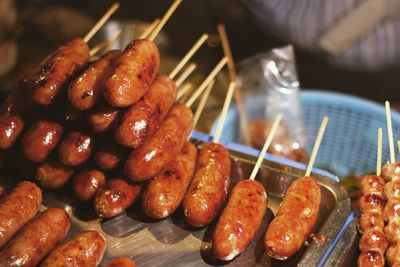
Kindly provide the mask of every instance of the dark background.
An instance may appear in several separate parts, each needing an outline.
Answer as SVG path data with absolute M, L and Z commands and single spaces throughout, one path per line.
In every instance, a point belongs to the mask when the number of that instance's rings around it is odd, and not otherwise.
M 90 27 L 114 1 L 100 1 L 94 0 L 80 1 L 76 0 L 40 1 L 18 0 L 17 4 L 18 14 L 18 25 L 13 34 L 17 37 L 19 48 L 19 57 L 18 64 L 10 74 L 0 78 L 0 88 L 5 89 L 12 88 L 18 77 L 33 65 L 38 63 L 53 49 L 63 42 L 74 36 L 83 36 Z M 278 39 L 265 29 L 261 29 L 257 26 L 241 1 L 235 0 L 184 0 L 164 29 L 170 39 L 168 55 L 178 58 L 183 55 L 203 32 L 216 33 L 216 24 L 221 22 L 225 24 L 236 62 L 247 57 L 274 47 L 284 45 L 284 41 Z M 388 99 L 395 103 L 400 95 L 398 84 L 399 68 L 394 68 L 372 73 L 343 70 L 329 65 L 323 56 L 307 51 L 303 51 L 296 49 L 297 63 L 301 86 L 305 88 L 313 88 L 330 90 L 349 93 L 382 102 Z M 112 18 L 151 21 L 156 17 L 161 17 L 172 1 L 149 0 L 133 1 L 120 1 L 121 7 Z M 222 57 L 222 51 L 219 47 L 215 48 L 210 47 L 202 50 L 194 59 L 201 65 L 201 70 L 207 71 Z M 218 39 L 215 35 L 214 44 L 218 44 Z

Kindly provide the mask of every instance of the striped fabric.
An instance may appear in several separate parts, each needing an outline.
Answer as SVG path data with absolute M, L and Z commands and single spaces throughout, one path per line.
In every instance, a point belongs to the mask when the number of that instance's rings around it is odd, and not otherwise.
M 293 44 L 298 47 L 314 51 L 320 51 L 318 45 L 318 41 L 321 36 L 363 0 L 244 0 L 252 13 L 265 31 L 272 32 L 279 37 Z M 386 68 L 395 65 L 400 65 L 400 17 L 384 21 L 354 44 L 349 47 L 341 54 L 337 56 L 329 58 L 332 63 L 342 68 L 361 70 L 376 70 Z

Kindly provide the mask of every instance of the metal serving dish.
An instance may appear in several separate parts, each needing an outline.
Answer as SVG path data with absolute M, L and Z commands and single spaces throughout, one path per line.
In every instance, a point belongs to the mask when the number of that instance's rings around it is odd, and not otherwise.
M 185 224 L 182 211 L 177 212 L 169 218 L 159 221 L 148 218 L 142 212 L 138 202 L 124 214 L 108 220 L 102 220 L 97 218 L 91 207 L 77 206 L 71 192 L 49 192 L 44 195 L 44 206 L 65 208 L 70 214 L 73 222 L 73 226 L 69 234 L 70 236 L 83 229 L 97 229 L 105 234 L 107 242 L 107 248 L 103 264 L 109 259 L 120 256 L 128 256 L 135 260 L 139 266 L 252 266 L 256 265 L 265 266 L 314 266 L 322 264 L 321 260 L 350 211 L 350 202 L 345 190 L 333 179 L 315 172 L 313 176 L 319 183 L 322 190 L 322 199 L 318 221 L 314 230 L 316 242 L 312 242 L 289 260 L 281 262 L 272 259 L 264 252 L 263 237 L 267 225 L 271 220 L 276 212 L 286 190 L 291 182 L 304 174 L 304 169 L 292 167 L 281 163 L 281 159 L 268 154 L 257 177 L 265 186 L 268 193 L 268 209 L 261 229 L 258 235 L 244 253 L 230 262 L 221 262 L 213 258 L 211 250 L 210 241 L 215 224 L 215 220 L 210 226 L 199 229 L 192 228 Z M 248 178 L 256 160 L 257 151 L 232 143 L 224 143 L 226 147 L 230 149 L 232 161 L 232 178 L 233 186 L 239 179 Z M 193 142 L 200 147 L 205 142 L 211 140 L 210 136 L 195 132 Z

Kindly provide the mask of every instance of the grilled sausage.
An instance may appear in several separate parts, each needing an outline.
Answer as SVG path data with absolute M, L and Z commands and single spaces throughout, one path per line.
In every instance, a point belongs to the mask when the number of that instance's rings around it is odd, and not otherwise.
M 84 201 L 89 201 L 93 199 L 95 195 L 104 185 L 106 180 L 105 175 L 101 172 L 95 169 L 87 169 L 77 174 L 74 180 L 74 184 L 73 187 L 75 194 L 79 200 Z
M 99 232 L 91 230 L 87 231 L 84 231 L 76 235 L 71 239 L 55 248 L 50 254 L 43 262 L 41 265 L 43 267 L 53 267 L 76 266 L 98 266 L 102 259 L 106 248 L 105 239 L 103 235 Z
M 195 168 L 197 155 L 197 148 L 189 141 L 185 143 L 185 144 L 182 150 L 176 159 L 176 160 L 166 166 L 162 172 L 149 182 L 144 191 L 142 197 L 142 207 L 147 216 L 157 219 L 165 218 L 172 214 L 178 207 L 181 203 L 193 176 Z
M 54 159 L 45 162 L 38 167 L 36 171 L 36 175 L 35 177 L 45 189 L 58 189 L 65 185 L 72 175 L 74 171 L 73 168 L 62 163 L 58 159 Z
M 48 208 L 28 223 L 18 234 L 0 253 L 0 267 L 26 266 L 27 267 L 36 266 L 66 235 L 70 228 L 71 224 L 69 216 L 63 209 L 55 208 Z
M 143 187 L 143 183 L 131 183 L 126 180 L 122 178 L 115 178 L 107 181 L 105 184 L 97 193 L 94 200 L 94 207 L 96 212 L 98 216 L 105 218 L 113 217 L 121 213 L 127 209 L 139 196 L 141 192 Z
M 124 154 L 121 148 L 119 147 L 115 144 L 106 144 L 106 145 L 98 149 L 95 153 L 94 160 L 99 169 L 104 170 L 112 170 L 119 166 L 122 160 Z
M 397 163 L 388 163 L 383 166 L 381 172 L 381 177 L 387 182 L 400 179 L 400 162 L 395 162 Z
M 157 46 L 152 42 L 144 39 L 142 40 L 136 40 L 129 44 L 122 55 L 117 62 L 116 66 L 105 83 L 104 95 L 109 104 L 115 107 L 127 107 L 139 100 L 146 92 L 155 78 L 158 71 L 160 60 L 159 52 Z
M 125 174 L 134 181 L 144 181 L 149 179 L 160 173 L 165 166 L 169 163 L 172 162 L 182 149 L 185 142 L 193 126 L 193 115 L 190 109 L 184 105 L 180 104 L 175 104 L 171 109 L 167 116 L 153 136 L 149 138 L 145 144 L 130 153 L 125 164 Z
M 56 146 L 60 140 L 62 135 L 63 129 L 61 125 L 57 123 L 48 121 L 38 121 L 29 128 L 28 132 L 24 136 L 22 142 L 22 149 L 24 154 L 26 158 L 34 162 L 43 162 L 47 157 L 50 153 Z
M 105 267 L 136 267 L 136 265 L 134 261 L 129 258 L 123 257 L 119 258 L 115 258 L 108 262 Z
M 30 182 L 19 182 L 13 190 L 0 201 L 0 249 L 17 233 L 22 226 L 35 216 L 42 202 L 42 194 L 40 189 L 34 184 Z
M 9 148 L 14 145 L 15 141 L 16 141 L 22 131 L 24 126 L 24 122 L 21 116 L 17 114 L 8 114 L 6 115 L 0 115 L 0 149 L 5 149 Z
M 104 105 L 93 109 L 93 110 L 89 111 L 87 118 L 89 124 L 93 130 L 94 132 L 101 133 L 105 132 L 112 128 L 119 115 L 119 110 L 112 107 L 108 105 Z
M 120 144 L 132 148 L 136 148 L 142 145 L 145 141 L 147 139 L 153 135 L 161 122 L 166 116 L 169 110 L 175 101 L 176 97 L 176 84 L 166 76 L 158 76 L 151 86 L 149 90 L 140 101 L 137 102 L 128 109 L 121 118 L 118 123 L 115 132 L 115 140 Z
M 72 166 L 78 166 L 82 164 L 87 160 L 88 160 L 92 152 L 93 148 L 93 141 L 92 137 L 86 134 L 79 132 L 74 131 L 68 134 L 63 140 L 60 145 L 59 150 L 59 155 L 61 160 L 65 165 Z
M 231 164 L 229 156 L 229 151 L 219 144 L 213 143 L 207 143 L 202 148 L 199 153 L 195 174 L 191 184 L 185 197 L 183 203 L 184 214 L 188 223 L 195 227 L 201 227 L 210 223 L 215 217 L 222 207 L 226 197 L 230 183 L 231 168 Z
M 267 195 L 263 185 L 259 182 L 254 180 L 242 180 L 233 189 L 228 203 L 221 215 L 214 231 L 212 242 L 213 253 L 216 258 L 222 260 L 227 261 L 231 260 L 243 252 L 253 239 L 260 227 L 266 211 L 267 209 Z
M 108 52 L 90 66 L 71 83 L 68 90 L 68 98 L 71 104 L 76 108 L 80 110 L 88 110 L 100 100 L 103 94 L 104 87 L 104 83 L 106 79 L 111 72 L 114 67 L 115 63 L 122 53 L 121 51 L 117 50 L 113 50 Z
M 32 76 L 28 78 L 28 83 L 32 86 L 33 98 L 37 104 L 47 106 L 53 103 L 54 100 L 60 93 L 70 80 L 77 72 L 81 68 L 86 64 L 89 59 L 89 48 L 85 42 L 81 39 L 76 38 L 61 46 L 43 62 L 41 63 L 40 67 Z
M 318 216 L 321 197 L 320 187 L 316 181 L 309 177 L 302 177 L 294 181 L 288 188 L 284 199 L 275 217 L 269 225 L 265 235 L 264 244 L 269 255 L 274 258 L 282 260 L 287 259 L 298 251 L 304 244 L 314 227 Z

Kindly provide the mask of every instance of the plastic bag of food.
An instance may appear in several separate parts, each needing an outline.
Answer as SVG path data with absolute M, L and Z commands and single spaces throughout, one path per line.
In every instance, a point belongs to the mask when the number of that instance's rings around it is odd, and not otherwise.
M 266 53 L 259 54 L 248 59 L 239 64 L 238 82 L 242 92 L 246 119 L 248 123 L 247 127 L 252 146 L 256 148 L 261 149 L 274 119 L 280 112 L 283 116 L 283 119 L 270 147 L 268 152 L 290 159 L 301 162 L 306 162 L 308 157 L 305 148 L 306 142 L 306 138 L 303 121 L 299 92 L 299 83 L 296 70 L 294 54 L 292 46 L 285 46 L 287 47 L 278 48 Z

